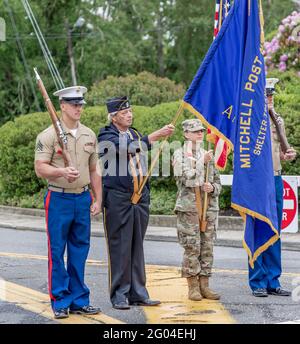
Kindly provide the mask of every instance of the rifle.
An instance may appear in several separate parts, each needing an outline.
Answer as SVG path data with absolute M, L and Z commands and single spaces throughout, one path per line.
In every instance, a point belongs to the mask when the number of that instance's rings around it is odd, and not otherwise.
M 281 149 L 284 154 L 288 151 L 287 150 L 291 148 L 288 142 L 285 134 L 284 127 L 283 123 L 280 117 L 276 112 L 274 108 L 274 101 L 273 96 L 274 92 L 270 91 L 267 90 L 267 91 L 269 114 L 275 126 L 276 130 L 280 143 Z
M 51 100 L 48 95 L 47 91 L 37 71 L 37 68 L 34 68 L 34 70 L 39 89 L 43 97 L 46 106 L 48 111 L 51 118 L 52 123 L 55 129 L 60 147 L 61 147 L 63 159 L 64 159 L 65 167 L 72 167 L 74 166 L 71 160 L 71 158 L 70 154 L 68 150 L 68 141 L 67 136 L 61 124 L 61 122 L 58 116 Z
M 276 131 L 280 142 L 280 146 L 283 153 L 285 154 L 287 151 L 287 150 L 291 148 L 289 144 L 285 135 L 283 123 L 278 114 L 274 109 L 274 104 L 269 110 L 270 117 L 272 118 L 273 122 L 275 125 Z

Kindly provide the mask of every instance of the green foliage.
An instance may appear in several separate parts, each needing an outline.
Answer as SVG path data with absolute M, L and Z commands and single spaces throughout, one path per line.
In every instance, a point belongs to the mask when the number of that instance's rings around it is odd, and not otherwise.
M 41 208 L 43 203 L 42 199 L 45 182 L 35 176 L 34 169 L 34 152 L 36 135 L 50 125 L 49 115 L 45 113 L 36 113 L 17 118 L 13 121 L 8 122 L 0 128 L 0 152 L 0 203 L 20 206 Z M 300 107 L 300 87 L 298 76 L 290 72 L 286 73 L 273 72 L 268 77 L 279 77 L 280 79 L 275 97 L 275 110 L 282 115 L 285 120 L 286 131 L 289 142 L 300 153 L 300 121 L 299 117 Z M 164 103 L 153 107 L 133 106 L 134 118 L 134 127 L 138 128 L 143 134 L 148 134 L 171 122 L 179 107 L 179 101 L 170 103 Z M 171 214 L 174 207 L 176 195 L 176 186 L 173 177 L 151 177 L 152 194 L 151 199 L 151 212 L 157 214 Z M 82 123 L 93 129 L 96 134 L 107 122 L 107 115 L 105 107 L 94 106 L 84 109 Z M 299 158 L 294 162 L 283 164 L 284 174 L 291 175 L 300 175 Z M 181 122 L 185 119 L 194 117 L 186 110 L 179 120 L 172 141 L 183 141 Z M 224 187 L 220 200 L 220 205 L 222 209 L 230 208 L 230 187 Z M 232 156 L 231 154 L 225 174 L 232 173 Z
M 264 26 L 265 32 L 267 35 L 271 32 L 277 29 L 280 24 L 281 20 L 284 18 L 294 10 L 296 9 L 296 2 L 294 2 L 290 0 L 262 0 L 264 19 L 265 24 Z
M 67 46 L 67 25 L 72 31 L 72 40 L 78 83 L 90 87 L 95 83 L 105 79 L 110 75 L 118 77 L 147 71 L 163 77 L 167 77 L 174 81 L 189 85 L 208 49 L 212 41 L 214 21 L 215 1 L 209 0 L 170 0 L 166 1 L 156 0 L 147 1 L 135 0 L 112 1 L 102 0 L 85 1 L 79 0 L 31 0 L 30 3 L 58 68 L 67 87 L 71 84 L 70 64 Z M 7 42 L 0 42 L 0 124 L 4 123 L 21 114 L 39 111 L 33 95 L 36 91 L 39 106 L 42 107 L 43 102 L 35 85 L 33 68 L 37 66 L 50 95 L 56 90 L 30 23 L 20 0 L 8 0 L 13 13 L 18 32 L 14 31 L 11 24 L 8 8 L 3 0 L 0 0 L 0 12 L 7 24 Z M 295 4 L 289 0 L 263 0 L 266 35 L 277 29 L 281 20 L 295 9 Z M 26 72 L 16 39 L 19 34 L 29 70 L 29 76 Z M 81 28 L 72 27 L 81 15 L 87 21 Z M 31 79 L 33 87 L 29 84 Z M 156 97 L 152 90 L 151 94 Z
M 266 69 L 272 70 L 273 69 L 279 69 L 281 72 L 289 70 L 299 71 L 300 65 L 300 61 L 299 38 L 296 36 L 299 30 L 300 20 L 300 12 L 293 11 L 289 16 L 283 19 L 276 33 L 269 42 L 267 41 L 264 46 L 265 50 L 265 55 Z
M 174 206 L 175 208 L 176 192 L 177 192 L 176 187 L 173 186 L 168 188 L 165 187 L 159 188 L 151 186 L 151 194 L 150 213 L 153 214 L 173 214 Z
M 277 71 L 268 74 L 268 77 L 276 77 L 281 80 L 276 88 L 277 92 L 274 97 L 275 101 L 275 106 L 276 112 L 282 116 L 285 122 L 286 134 L 289 144 L 295 148 L 298 154 L 297 160 L 290 162 L 283 162 L 283 169 L 285 175 L 300 175 L 300 119 L 299 115 L 300 111 L 300 79 L 295 72 L 290 72 L 282 73 Z
M 0 128 L 0 135 L 1 139 L 0 146 L 0 202 L 4 204 L 24 206 L 42 207 L 41 190 L 45 189 L 45 181 L 37 178 L 34 171 L 34 155 L 36 136 L 50 125 L 50 119 L 48 113 L 36 113 L 28 115 L 21 116 L 12 121 L 8 122 Z M 138 106 L 133 107 L 135 117 L 134 126 L 143 131 L 143 133 L 148 134 L 161 127 L 172 120 L 179 106 L 178 102 L 162 104 L 153 108 Z M 107 113 L 105 107 L 91 107 L 85 109 L 82 118 L 82 123 L 93 129 L 96 134 L 100 128 L 107 124 Z M 152 178 L 152 186 L 159 189 L 167 186 L 174 189 L 175 185 L 171 178 L 163 178 Z M 179 119 L 174 140 L 182 139 L 180 121 Z M 174 206 L 175 196 L 171 202 L 172 196 L 167 196 L 169 200 L 166 204 L 166 209 L 170 210 Z M 192 117 L 190 113 L 185 113 L 182 118 Z M 156 202 L 154 200 L 154 209 L 159 209 Z M 160 197 L 158 193 L 158 202 Z
M 137 75 L 129 75 L 125 77 L 117 77 L 109 76 L 108 78 L 93 85 L 87 96 L 87 100 L 90 105 L 104 105 L 106 100 L 112 96 L 110 95 L 125 95 L 129 96 L 131 103 L 135 105 L 153 106 L 157 104 L 179 100 L 185 95 L 185 88 L 181 85 L 177 85 L 172 81 L 166 78 L 160 78 L 148 72 L 143 72 Z
M 44 113 L 38 113 L 30 115 L 18 117 L 14 122 L 7 122 L 4 126 L 0 128 L 1 133 L 0 152 L 1 150 L 0 161 L 0 192 L 2 198 L 12 197 L 19 197 L 27 194 L 32 195 L 40 190 L 44 183 L 35 177 L 33 161 L 34 161 L 35 140 L 37 133 L 50 124 L 49 115 Z
M 10 0 L 6 2 L 0 0 L 0 12 L 7 25 L 7 40 L 4 42 L 0 42 L 0 95 L 1 99 L 0 108 L 0 124 L 12 119 L 21 114 L 35 111 L 39 111 L 39 107 L 42 103 L 42 99 L 39 95 L 34 78 L 33 68 L 37 66 L 41 74 L 50 94 L 55 90 L 50 74 L 48 70 L 42 53 L 36 38 L 33 33 L 33 29 L 20 0 Z M 77 19 L 81 10 L 88 11 L 88 4 L 84 4 L 81 0 L 58 0 L 54 1 L 48 0 L 31 0 L 30 4 L 48 44 L 54 59 L 66 83 L 70 82 L 70 72 L 67 51 L 66 28 L 65 28 L 67 18 L 72 25 Z M 11 19 L 11 13 L 16 26 L 16 31 L 11 23 Z M 25 61 L 20 53 L 19 46 L 21 46 L 24 53 Z M 28 67 L 28 73 L 26 70 L 25 62 Z M 34 92 L 36 95 L 37 102 L 35 101 Z M 70 8 L 75 9 L 70 12 Z
M 219 199 L 219 205 L 220 209 L 229 209 L 231 205 L 231 187 L 229 186 L 223 186 L 222 188 L 221 197 Z
M 46 188 L 43 188 L 38 192 L 32 195 L 25 195 L 20 197 L 16 197 L 16 196 L 9 198 L 5 198 L 1 193 L 0 196 L 0 204 L 4 205 L 17 207 L 26 208 L 44 209 L 44 197 L 46 192 Z

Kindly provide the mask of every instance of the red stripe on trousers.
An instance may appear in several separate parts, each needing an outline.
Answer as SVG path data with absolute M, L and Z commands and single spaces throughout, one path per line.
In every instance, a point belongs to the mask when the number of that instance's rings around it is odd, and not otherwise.
M 56 301 L 56 300 L 52 293 L 52 265 L 53 265 L 52 261 L 52 257 L 51 246 L 49 230 L 48 225 L 48 221 L 49 207 L 51 195 L 51 191 L 49 189 L 46 199 L 45 207 L 46 217 L 46 227 L 48 239 L 48 257 L 49 261 L 48 270 L 48 285 L 49 293 L 51 300 Z

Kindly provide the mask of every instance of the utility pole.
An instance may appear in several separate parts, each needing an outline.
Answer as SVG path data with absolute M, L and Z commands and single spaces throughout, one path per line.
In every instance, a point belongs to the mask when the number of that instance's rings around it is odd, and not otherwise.
M 163 13 L 160 7 L 158 11 L 157 26 L 157 55 L 158 67 L 158 71 L 159 75 L 163 77 L 165 75 L 164 58 L 164 53 L 163 34 Z
M 3 43 L 6 39 L 6 25 L 5 21 L 1 16 L 0 18 L 0 42 L 2 41 Z
M 37 111 L 41 112 L 41 109 L 37 95 L 31 76 L 28 64 L 26 59 L 24 50 L 16 24 L 12 10 L 12 9 L 8 1 L 9 0 L 4 0 L 5 4 L 7 8 L 10 18 L 13 30 L 14 30 L 17 46 L 19 50 L 20 54 L 24 67 L 31 90 L 31 91 L 33 95 Z
M 71 74 L 73 86 L 76 86 L 77 84 L 76 72 L 76 68 L 73 51 L 72 36 L 72 31 L 70 28 L 68 20 L 66 18 L 65 23 L 65 25 L 67 33 L 68 53 L 71 69 Z

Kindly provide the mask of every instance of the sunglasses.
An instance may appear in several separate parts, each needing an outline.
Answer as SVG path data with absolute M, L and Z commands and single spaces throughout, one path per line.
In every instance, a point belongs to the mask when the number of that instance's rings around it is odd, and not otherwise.
M 199 132 L 203 133 L 207 130 L 204 129 L 200 129 L 202 130 L 193 131 L 193 133 L 199 133 Z

